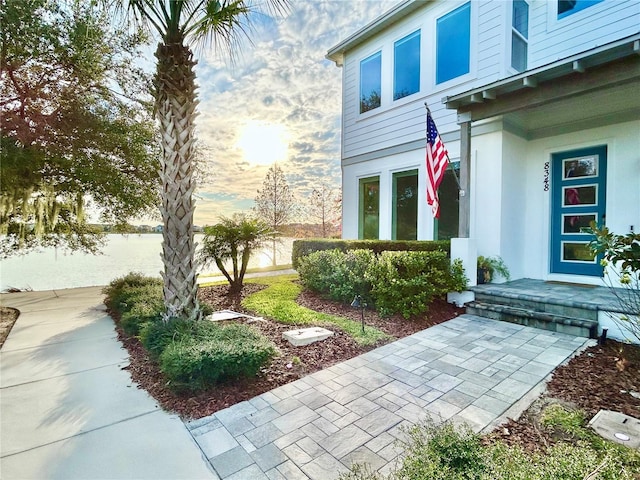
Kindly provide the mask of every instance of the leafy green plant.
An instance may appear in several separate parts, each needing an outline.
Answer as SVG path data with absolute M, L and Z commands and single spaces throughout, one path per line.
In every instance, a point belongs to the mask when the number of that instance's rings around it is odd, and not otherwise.
M 426 252 L 396 252 L 389 251 L 381 253 L 367 271 L 367 277 L 372 285 L 371 293 L 378 311 L 385 316 L 398 312 L 408 319 L 412 315 L 425 313 L 434 299 L 445 294 L 450 291 L 462 291 L 466 285 L 466 278 L 460 261 L 452 266 L 445 252 L 438 251 Z
M 640 452 L 603 439 L 584 426 L 584 414 L 553 407 L 546 415 L 546 425 L 570 430 L 573 440 L 569 442 L 562 441 L 544 450 L 532 453 L 519 446 L 510 446 L 500 441 L 489 443 L 483 441 L 482 437 L 465 426 L 456 427 L 449 421 L 439 425 L 428 419 L 408 430 L 408 440 L 401 444 L 404 455 L 401 464 L 386 477 L 372 472 L 362 465 L 353 466 L 350 473 L 340 476 L 341 480 L 451 480 L 571 480 L 595 479 L 604 480 L 635 480 L 640 469 Z
M 508 268 L 501 257 L 497 256 L 492 257 L 478 256 L 477 260 L 478 276 L 478 283 L 487 283 L 491 282 L 495 275 L 496 272 L 507 280 L 510 280 L 510 273 Z
M 143 323 L 140 327 L 139 332 L 139 337 L 142 344 L 152 358 L 157 360 L 163 352 L 171 343 L 191 334 L 195 324 L 200 322 L 185 322 L 177 318 L 169 318 L 164 321 Z
M 640 234 L 634 233 L 623 235 L 614 234 L 606 227 L 599 228 L 593 221 L 588 232 L 595 236 L 594 240 L 589 244 L 593 254 L 602 256 L 601 263 L 604 269 L 605 281 L 617 300 L 619 314 L 609 313 L 610 318 L 625 331 L 629 332 L 640 343 Z
M 301 281 L 305 287 L 316 292 L 327 293 L 332 299 L 346 303 L 351 302 L 356 295 L 360 295 L 371 304 L 370 292 L 372 287 L 366 276 L 366 271 L 375 260 L 375 256 L 370 250 L 352 250 L 344 253 L 336 249 L 324 251 L 318 251 L 300 259 L 298 269 Z
M 160 356 L 160 369 L 168 377 L 170 387 L 178 390 L 185 389 L 194 391 L 203 389 L 225 380 L 255 376 L 263 365 L 278 353 L 276 346 L 252 327 L 241 324 L 233 324 L 222 326 L 200 321 L 190 336 L 184 335 L 168 344 Z
M 110 284 L 104 288 L 102 292 L 105 296 L 104 304 L 110 309 L 121 314 L 131 309 L 138 299 L 146 294 L 141 293 L 145 291 L 153 302 L 156 290 L 162 296 L 162 280 L 158 278 L 154 278 L 146 276 L 138 272 L 132 272 L 124 276 L 119 277 L 110 282 Z
M 292 256 L 292 260 L 293 268 L 298 269 L 299 261 L 304 257 L 316 251 L 330 250 L 337 249 L 343 252 L 351 250 L 369 250 L 377 255 L 384 251 L 445 251 L 449 256 L 450 250 L 450 241 L 446 240 L 436 241 L 416 241 L 394 240 L 355 240 L 333 239 L 301 239 L 293 241 Z
M 120 324 L 125 334 L 131 336 L 135 336 L 139 335 L 141 327 L 146 323 L 151 322 L 157 322 L 162 320 L 163 306 L 162 296 L 160 296 L 150 301 L 142 302 L 134 304 L 132 308 L 121 315 Z

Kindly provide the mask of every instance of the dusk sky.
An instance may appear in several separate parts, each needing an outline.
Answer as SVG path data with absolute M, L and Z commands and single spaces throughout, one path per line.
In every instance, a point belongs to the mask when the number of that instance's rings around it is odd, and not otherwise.
M 218 216 L 249 210 L 269 168 L 277 160 L 298 200 L 306 204 L 311 190 L 323 181 L 340 191 L 340 147 L 341 69 L 325 58 L 327 50 L 397 4 L 399 0 L 293 0 L 288 17 L 276 21 L 264 20 L 252 35 L 253 45 L 247 45 L 233 67 L 206 49 L 197 50 L 198 65 L 196 69 L 199 88 L 199 115 L 196 120 L 199 141 L 205 149 L 207 178 L 200 182 L 197 195 L 195 224 L 202 225 L 215 223 Z

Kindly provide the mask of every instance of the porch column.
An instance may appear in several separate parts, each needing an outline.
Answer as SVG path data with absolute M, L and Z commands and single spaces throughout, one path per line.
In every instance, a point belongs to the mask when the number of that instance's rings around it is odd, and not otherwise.
M 471 147 L 471 113 L 466 113 L 458 114 L 458 123 L 460 127 L 460 167 L 459 218 L 459 233 L 458 238 L 451 238 L 451 258 L 461 260 L 469 281 L 469 286 L 476 286 L 477 260 L 477 249 L 475 239 L 470 239 L 470 190 L 471 180 L 470 169 Z M 451 292 L 447 294 L 447 302 L 461 306 L 475 299 L 474 292 L 468 290 L 461 292 Z
M 471 113 L 458 114 L 458 123 L 460 126 L 460 173 L 459 212 L 459 238 L 469 238 L 470 234 L 470 169 L 471 147 Z

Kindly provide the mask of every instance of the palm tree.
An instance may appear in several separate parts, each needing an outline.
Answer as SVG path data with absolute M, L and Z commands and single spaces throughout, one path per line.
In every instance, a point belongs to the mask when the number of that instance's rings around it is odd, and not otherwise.
M 163 222 L 164 299 L 167 317 L 197 318 L 200 314 L 197 299 L 195 248 L 193 229 L 194 200 L 193 193 L 195 188 L 194 173 L 195 122 L 197 99 L 192 45 L 204 42 L 226 50 L 233 55 L 239 37 L 247 34 L 251 15 L 256 11 L 252 0 L 117 0 L 119 6 L 127 8 L 137 22 L 156 31 L 160 38 L 156 53 L 157 65 L 153 88 L 155 103 L 155 114 L 160 126 L 161 159 L 160 172 L 162 185 L 161 196 L 161 211 Z M 272 13 L 284 13 L 288 6 L 288 0 L 265 0 L 262 4 L 267 6 Z

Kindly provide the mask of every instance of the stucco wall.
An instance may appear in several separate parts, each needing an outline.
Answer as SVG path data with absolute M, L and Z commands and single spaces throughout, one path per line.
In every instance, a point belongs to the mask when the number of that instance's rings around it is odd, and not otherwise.
M 640 122 L 636 121 L 531 141 L 527 141 L 503 129 L 472 137 L 471 204 L 471 236 L 476 239 L 478 254 L 487 256 L 500 255 L 509 267 L 513 278 L 533 278 L 599 284 L 599 279 L 582 276 L 549 274 L 550 224 L 550 191 L 544 192 L 544 163 L 550 161 L 552 153 L 605 144 L 608 146 L 606 223 L 616 233 L 627 233 L 632 224 L 637 232 L 640 227 Z M 391 239 L 392 173 L 418 168 L 419 173 L 418 183 L 420 195 L 418 225 L 418 239 L 433 239 L 433 221 L 425 197 L 424 149 L 343 167 L 343 238 L 358 238 L 358 191 L 359 179 L 380 175 L 380 239 Z M 459 141 L 447 145 L 453 160 L 459 157 Z M 491 122 L 494 127 L 501 126 L 500 122 Z

